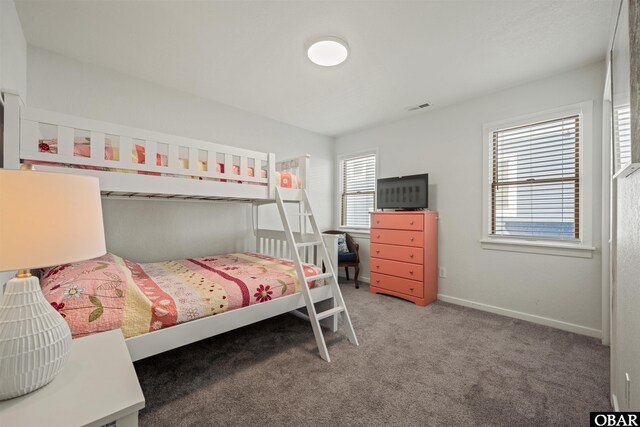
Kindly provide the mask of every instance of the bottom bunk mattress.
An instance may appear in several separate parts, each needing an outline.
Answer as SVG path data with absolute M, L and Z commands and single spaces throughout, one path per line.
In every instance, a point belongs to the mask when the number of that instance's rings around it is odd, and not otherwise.
M 293 262 L 254 253 L 235 253 L 217 256 L 152 263 L 138 264 L 109 253 L 104 256 L 83 262 L 62 265 L 44 270 L 41 284 L 43 293 L 52 306 L 66 319 L 75 338 L 99 332 L 120 328 L 126 338 L 128 338 L 193 320 L 260 303 L 299 292 L 300 285 Z M 320 273 L 320 267 L 304 264 L 305 276 L 309 277 Z M 309 287 L 315 287 L 325 284 L 322 280 L 309 282 Z

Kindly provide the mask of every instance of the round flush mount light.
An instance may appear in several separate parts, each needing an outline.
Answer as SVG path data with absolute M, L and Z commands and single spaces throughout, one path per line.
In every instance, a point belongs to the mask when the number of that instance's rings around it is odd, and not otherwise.
M 339 65 L 346 60 L 349 52 L 347 43 L 343 40 L 336 37 L 324 37 L 314 42 L 308 47 L 307 54 L 310 60 L 314 63 L 318 65 L 327 67 Z

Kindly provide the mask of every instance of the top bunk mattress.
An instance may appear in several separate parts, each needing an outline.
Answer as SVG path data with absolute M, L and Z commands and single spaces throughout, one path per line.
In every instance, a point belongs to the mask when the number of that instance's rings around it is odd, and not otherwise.
M 260 303 L 299 292 L 301 285 L 297 277 L 294 264 L 290 261 L 249 252 L 199 258 L 140 264 L 109 254 L 92 260 L 45 269 L 41 283 L 43 293 L 52 306 L 65 318 L 69 325 L 74 338 L 114 329 L 120 328 L 127 339 L 132 337 L 193 320 Z M 320 274 L 320 267 L 304 264 L 304 272 L 307 277 Z M 323 285 L 323 280 L 308 283 L 311 288 Z

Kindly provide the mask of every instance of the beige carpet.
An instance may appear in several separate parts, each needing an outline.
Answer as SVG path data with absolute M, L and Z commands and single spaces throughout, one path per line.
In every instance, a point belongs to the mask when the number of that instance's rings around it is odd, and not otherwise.
M 366 285 L 356 291 L 351 284 L 342 284 L 343 290 L 361 345 L 354 347 L 340 334 L 326 333 L 332 364 L 318 358 L 311 325 L 291 315 L 284 315 L 135 363 L 147 405 L 140 415 L 140 426 L 288 425 L 421 426 L 467 425 L 472 426 L 515 426 L 588 425 L 589 411 L 610 410 L 608 398 L 609 351 L 597 340 L 526 322 L 440 302 L 424 308 L 392 297 L 370 294 Z

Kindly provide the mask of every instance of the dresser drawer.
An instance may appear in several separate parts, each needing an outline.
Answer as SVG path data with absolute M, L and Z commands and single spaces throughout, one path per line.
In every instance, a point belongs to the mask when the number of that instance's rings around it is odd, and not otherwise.
M 420 298 L 424 298 L 424 287 L 423 282 L 395 277 L 377 273 L 371 272 L 370 276 L 371 286 L 393 291 Z
M 378 243 L 407 246 L 418 247 L 423 247 L 424 233 L 419 231 L 406 231 L 394 230 L 372 229 L 371 232 L 371 243 Z
M 378 228 L 385 229 L 411 230 L 422 231 L 424 227 L 423 220 L 423 216 L 419 214 L 393 214 L 373 213 L 371 220 L 371 228 L 378 229 Z
M 423 264 L 423 248 L 403 246 L 398 246 L 375 243 L 371 243 L 370 250 L 371 256 L 373 257 L 391 260 L 400 261 L 418 264 Z
M 421 265 L 389 260 L 380 259 L 372 257 L 370 260 L 370 266 L 371 272 L 382 273 L 386 275 L 396 276 L 416 280 L 423 281 L 423 266 Z

